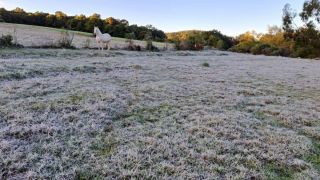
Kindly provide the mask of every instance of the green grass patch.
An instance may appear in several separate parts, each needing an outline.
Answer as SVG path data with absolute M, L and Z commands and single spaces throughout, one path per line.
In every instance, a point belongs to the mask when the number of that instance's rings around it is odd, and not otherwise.
M 115 120 L 116 120 L 120 119 L 125 121 L 127 125 L 128 120 L 129 121 L 136 121 L 140 123 L 145 123 L 149 122 L 151 123 L 159 121 L 162 117 L 169 116 L 172 112 L 173 106 L 172 106 L 168 104 L 161 104 L 161 105 L 153 107 L 146 107 L 135 109 L 131 112 L 124 114 L 121 115 L 115 118 Z
M 310 162 L 313 166 L 313 167 L 319 171 L 320 171 L 320 142 L 318 141 L 314 141 L 313 144 L 314 148 L 311 154 L 307 155 L 306 157 L 306 161 Z
M 111 136 L 102 137 L 98 137 L 96 141 L 92 144 L 91 149 L 92 149 L 96 152 L 95 153 L 101 156 L 109 156 L 115 151 L 117 147 L 119 142 L 117 140 L 114 136 L 110 135 Z
M 81 95 L 76 94 L 69 96 L 69 99 L 68 100 L 73 104 L 77 104 L 81 102 L 84 98 L 84 95 Z
M 11 72 L 7 73 L 0 73 L 0 80 L 13 80 L 11 79 L 18 80 L 25 79 L 26 77 L 23 73 L 17 72 Z
M 82 73 L 94 73 L 96 71 L 96 67 L 92 66 L 80 66 L 82 67 L 77 67 L 73 68 L 73 72 L 74 71 Z
M 48 106 L 44 103 L 38 102 L 40 103 L 35 103 L 31 105 L 31 110 L 36 111 L 44 111 L 47 107 Z
M 253 117 L 259 120 L 264 120 L 268 118 L 268 116 L 263 112 L 259 110 L 257 110 L 252 113 Z
M 274 179 L 281 180 L 289 180 L 293 179 L 294 175 L 294 171 L 291 169 L 282 165 L 274 163 L 270 163 L 266 165 L 264 169 L 264 172 L 268 180 L 276 180 Z
M 210 67 L 210 64 L 206 62 L 201 65 L 204 67 Z
M 88 170 L 79 170 L 75 172 L 75 175 L 74 180 L 101 180 L 103 179 L 102 176 L 98 175 L 98 174 Z

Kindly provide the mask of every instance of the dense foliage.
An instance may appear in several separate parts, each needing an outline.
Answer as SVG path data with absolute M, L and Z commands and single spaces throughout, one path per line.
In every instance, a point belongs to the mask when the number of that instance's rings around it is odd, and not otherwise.
M 10 47 L 19 48 L 23 47 L 23 46 L 17 43 L 12 35 L 1 35 L 0 38 L 0 49 L 2 48 L 6 48 Z
M 273 26 L 269 27 L 268 33 L 262 34 L 258 34 L 254 32 L 247 32 L 237 37 L 237 45 L 234 46 L 229 50 L 242 53 L 251 53 L 257 55 L 261 54 L 273 56 L 290 56 L 291 52 L 292 43 L 291 41 L 287 41 L 284 37 L 284 33 L 282 29 L 276 26 Z
M 231 48 L 231 50 L 236 52 L 257 54 L 274 55 L 308 58 L 315 58 L 320 57 L 320 34 L 319 27 L 316 26 L 320 24 L 320 0 L 308 0 L 304 2 L 304 3 L 302 12 L 299 15 L 301 19 L 304 23 L 302 27 L 297 27 L 294 22 L 297 15 L 291 8 L 289 4 L 286 4 L 283 10 L 283 15 L 282 19 L 283 23 L 282 29 L 278 27 L 274 26 L 269 28 L 269 32 L 265 34 L 258 34 L 254 32 L 248 32 L 237 37 L 238 44 Z
M 198 31 L 194 30 L 192 31 L 184 31 L 173 33 L 167 33 L 167 37 L 169 41 L 175 43 L 178 50 L 202 50 L 205 46 L 217 48 L 222 50 L 226 50 L 233 46 L 234 42 L 232 38 L 224 35 L 218 31 L 217 30 L 207 31 Z
M 121 37 L 125 38 L 128 34 L 133 33 L 133 39 L 144 40 L 146 36 L 151 34 L 152 41 L 163 41 L 167 38 L 164 32 L 150 25 L 145 26 L 129 25 L 128 21 L 123 19 L 121 20 L 110 17 L 102 20 L 100 15 L 96 13 L 88 17 L 84 15 L 69 16 L 62 12 L 58 11 L 54 14 L 39 12 L 32 13 L 26 12 L 22 8 L 17 8 L 11 11 L 9 11 L 3 8 L 0 8 L 0 22 L 15 23 L 33 25 L 44 26 L 48 27 L 61 28 L 78 31 L 88 32 L 92 32 L 94 26 L 98 26 L 101 30 L 110 34 L 115 37 Z

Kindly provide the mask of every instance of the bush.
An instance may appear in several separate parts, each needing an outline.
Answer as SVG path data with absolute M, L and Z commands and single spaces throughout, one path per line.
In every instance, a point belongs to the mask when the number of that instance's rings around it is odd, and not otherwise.
M 90 44 L 91 42 L 89 38 L 87 38 L 84 45 L 84 48 L 89 49 L 90 48 Z
M 148 32 L 147 34 L 146 32 L 144 39 L 146 42 L 146 50 L 153 51 L 159 51 L 159 49 L 153 45 L 152 39 L 153 39 L 152 33 Z
M 216 48 L 220 49 L 221 50 L 226 50 L 227 49 L 227 45 L 223 40 L 219 40 L 217 43 Z
M 73 44 L 72 43 L 74 38 L 74 33 L 70 33 L 69 31 L 64 31 L 62 32 L 61 33 L 61 37 L 59 41 L 58 42 L 58 46 L 62 48 L 67 48 L 72 49 L 75 47 L 71 45 Z
M 176 49 L 179 50 L 187 50 L 200 51 L 204 49 L 204 46 L 202 44 L 198 43 L 193 43 L 192 41 L 188 40 L 182 40 L 184 41 L 175 42 Z
M 127 50 L 134 51 L 141 51 L 141 46 L 139 45 L 128 45 Z
M 229 49 L 234 52 L 245 53 L 251 53 L 251 48 L 255 46 L 257 43 L 258 42 L 249 41 L 245 42 L 242 42 L 235 46 Z
M 255 55 L 263 54 L 267 54 L 266 55 L 272 52 L 269 51 L 273 51 L 271 49 L 271 45 L 262 43 L 259 43 L 257 44 L 250 49 L 250 52 Z
M 184 40 L 180 42 L 179 42 L 178 46 L 179 46 L 178 50 L 191 50 L 192 49 L 192 45 L 189 41 L 185 40 Z
M 0 38 L 0 47 L 12 47 L 13 45 L 13 41 L 12 43 L 13 39 L 12 35 L 2 35 Z
M 146 46 L 146 50 L 151 51 L 159 51 L 159 49 L 155 46 L 153 44 L 151 40 L 148 40 Z
M 206 62 L 201 65 L 204 67 L 209 67 L 210 66 L 209 63 Z

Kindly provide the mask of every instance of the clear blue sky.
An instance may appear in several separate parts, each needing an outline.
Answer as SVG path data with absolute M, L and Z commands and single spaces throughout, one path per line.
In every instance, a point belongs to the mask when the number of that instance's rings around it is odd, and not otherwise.
M 20 7 L 31 12 L 40 11 L 53 13 L 60 10 L 70 15 L 81 14 L 90 15 L 95 12 L 99 14 L 104 18 L 112 16 L 116 18 L 127 19 L 132 24 L 145 25 L 150 24 L 166 32 L 170 32 L 182 30 L 193 30 L 191 29 L 207 30 L 216 29 L 228 35 L 237 35 L 249 30 L 255 30 L 258 32 L 265 32 L 268 25 L 281 25 L 282 9 L 286 3 L 290 3 L 295 10 L 301 11 L 304 0 L 134 0 L 44 0 L 0 0 L 0 7 L 4 7 L 8 9 L 12 9 L 16 7 Z

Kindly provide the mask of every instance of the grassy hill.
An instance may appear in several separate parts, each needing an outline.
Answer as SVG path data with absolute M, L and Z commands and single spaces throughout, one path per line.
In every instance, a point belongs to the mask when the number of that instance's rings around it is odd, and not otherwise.
M 18 43 L 26 47 L 37 47 L 53 45 L 61 38 L 61 34 L 66 30 L 39 26 L 27 25 L 18 24 L 4 23 L 0 23 L 0 34 L 10 34 L 14 35 Z M 94 37 L 92 33 L 81 32 L 77 31 L 68 31 L 74 33 L 73 45 L 78 48 L 82 48 L 87 46 L 91 48 L 96 48 L 97 46 Z M 111 47 L 117 49 L 127 47 L 128 44 L 127 39 L 114 37 L 111 43 Z M 153 45 L 161 49 L 167 45 L 165 43 L 153 42 Z M 145 47 L 147 42 L 143 41 L 134 40 L 134 44 Z M 173 45 L 167 44 L 169 49 L 173 48 Z

